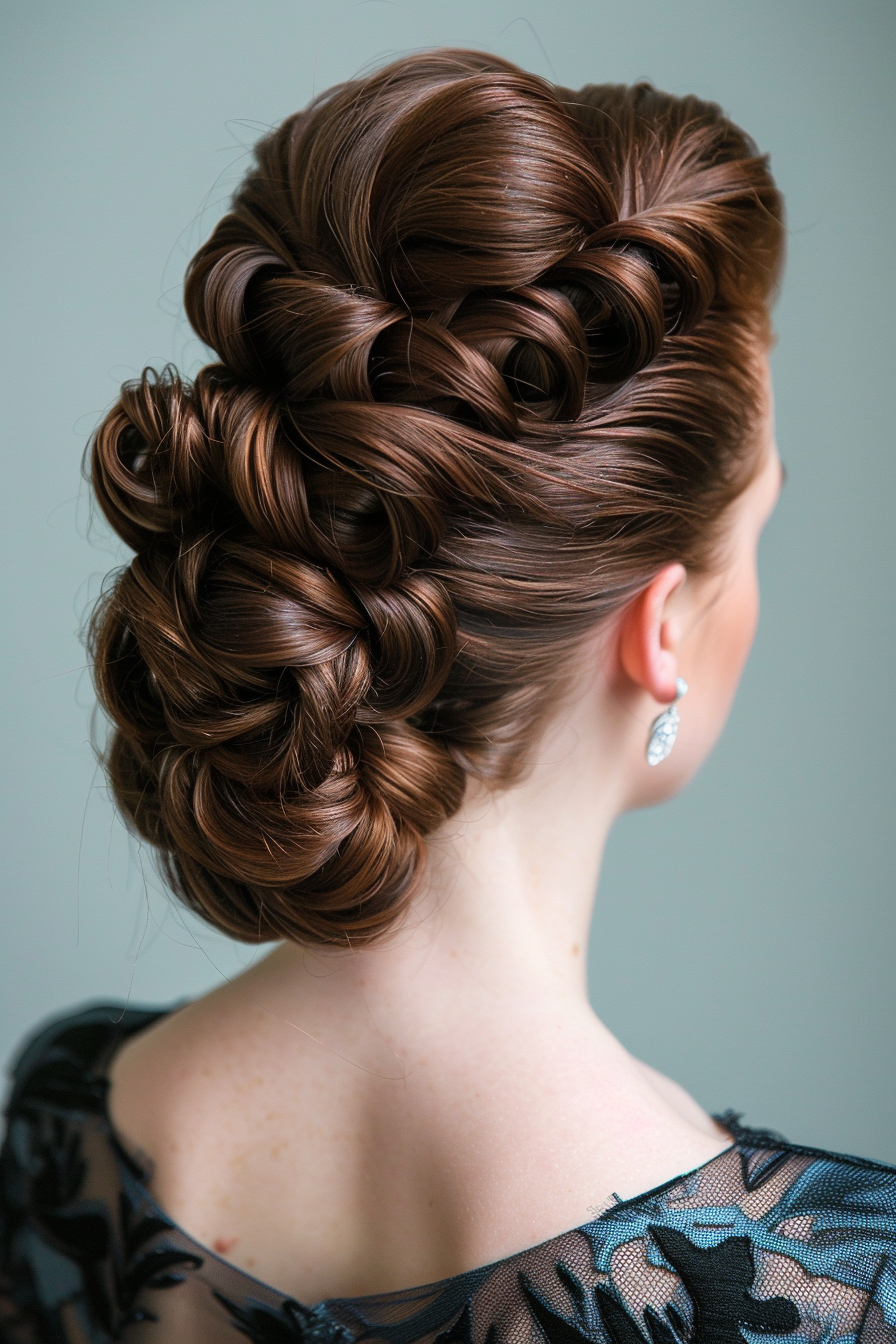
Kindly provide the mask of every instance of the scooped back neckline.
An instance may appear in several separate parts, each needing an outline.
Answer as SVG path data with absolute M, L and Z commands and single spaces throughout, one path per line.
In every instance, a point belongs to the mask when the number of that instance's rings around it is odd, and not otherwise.
M 338 1303 L 344 1305 L 406 1300 L 417 1295 L 428 1296 L 468 1281 L 472 1284 L 516 1260 L 535 1255 L 567 1237 L 588 1231 L 610 1216 L 656 1198 L 680 1184 L 689 1181 L 739 1149 L 736 1118 L 733 1110 L 711 1117 L 732 1135 L 732 1142 L 711 1158 L 636 1195 L 623 1200 L 618 1198 L 593 1218 L 554 1234 L 540 1241 L 480 1265 L 443 1278 L 402 1288 L 369 1293 L 330 1296 L 311 1303 L 300 1303 L 304 1310 L 315 1313 Z M 114 1043 L 103 1055 L 95 1075 L 103 1084 L 103 1120 L 114 1147 L 127 1161 L 143 1199 L 187 1242 L 192 1243 L 204 1256 L 214 1258 L 233 1272 L 264 1288 L 267 1292 L 296 1301 L 290 1294 L 239 1266 L 199 1240 L 176 1222 L 157 1201 L 146 1185 L 150 1164 L 136 1159 L 117 1131 L 108 1108 L 109 1082 L 108 1072 L 115 1054 L 126 1039 L 186 1005 L 187 1001 L 181 1001 L 167 1009 L 125 1008 L 115 1026 L 121 1028 Z M 133 1020 L 130 1030 L 124 1024 Z

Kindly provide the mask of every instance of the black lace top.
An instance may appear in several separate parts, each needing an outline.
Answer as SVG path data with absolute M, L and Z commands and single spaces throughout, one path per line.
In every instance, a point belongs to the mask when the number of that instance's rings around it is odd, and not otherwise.
M 483 1268 L 411 1290 L 303 1305 L 227 1263 L 174 1225 L 146 1191 L 145 1174 L 117 1141 L 106 1110 L 108 1060 L 124 1038 L 162 1014 L 100 1005 L 56 1021 L 29 1043 L 16 1064 L 0 1169 L 0 1338 L 12 1344 L 100 1344 L 115 1340 L 214 1344 L 242 1337 L 265 1344 L 346 1344 L 369 1339 L 391 1344 L 755 1344 L 772 1335 L 785 1344 L 896 1344 L 896 1168 L 790 1144 L 774 1134 L 743 1128 L 732 1113 L 719 1118 L 732 1134 L 732 1147 L 694 1171 L 627 1202 L 617 1203 L 588 1224 Z

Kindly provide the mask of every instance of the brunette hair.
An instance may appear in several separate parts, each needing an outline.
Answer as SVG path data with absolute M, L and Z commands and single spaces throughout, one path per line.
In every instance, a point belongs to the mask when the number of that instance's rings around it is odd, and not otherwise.
M 127 384 L 92 441 L 92 480 L 105 517 L 137 554 L 107 588 L 90 630 L 99 697 L 114 726 L 105 759 L 118 804 L 135 830 L 157 848 L 173 886 L 192 909 L 240 940 L 368 941 L 392 925 L 420 878 L 424 837 L 459 808 L 468 775 L 503 787 L 519 776 L 575 641 L 675 559 L 694 569 L 711 564 L 719 517 L 755 471 L 760 392 L 758 361 L 782 254 L 782 205 L 764 158 L 715 105 L 637 85 L 559 89 L 495 57 L 456 50 L 413 56 L 327 92 L 264 139 L 231 208 L 189 266 L 185 300 L 191 324 L 219 358 L 188 383 L 171 368 Z

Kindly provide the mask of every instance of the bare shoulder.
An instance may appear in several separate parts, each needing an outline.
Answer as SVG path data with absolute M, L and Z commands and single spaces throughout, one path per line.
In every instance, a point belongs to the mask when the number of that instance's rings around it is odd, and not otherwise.
M 264 1051 L 264 1013 L 250 1005 L 238 1005 L 231 995 L 216 992 L 179 1008 L 128 1039 L 115 1055 L 109 1069 L 109 1108 L 112 1121 L 125 1146 L 149 1160 L 150 1166 L 179 1167 L 178 1154 L 183 1157 L 186 1169 L 197 1171 L 195 1148 L 214 1149 L 241 1112 L 241 1092 L 250 1088 L 258 1072 L 259 1053 Z
M 651 1086 L 680 1117 L 702 1132 L 713 1138 L 724 1136 L 724 1132 L 721 1127 L 684 1087 L 658 1070 L 640 1060 L 635 1060 L 636 1065 Z
M 152 1154 L 154 1130 L 176 1105 L 181 1091 L 196 1090 L 195 1053 L 184 1049 L 187 1038 L 184 1019 L 196 1018 L 195 1007 L 191 1004 L 165 1015 L 147 1027 L 128 1037 L 115 1053 L 108 1069 L 109 1092 L 108 1105 L 113 1124 L 127 1146 L 146 1157 Z

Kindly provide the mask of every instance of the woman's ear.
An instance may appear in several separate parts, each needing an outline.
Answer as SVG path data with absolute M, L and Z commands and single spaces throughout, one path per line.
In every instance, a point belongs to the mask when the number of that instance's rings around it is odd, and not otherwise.
M 676 683 L 679 672 L 678 656 L 680 637 L 678 620 L 668 612 L 670 599 L 686 577 L 686 570 L 679 562 L 664 567 L 654 578 L 624 609 L 619 626 L 619 657 L 622 668 L 631 681 L 644 690 L 658 703 L 670 703 L 676 698 Z

